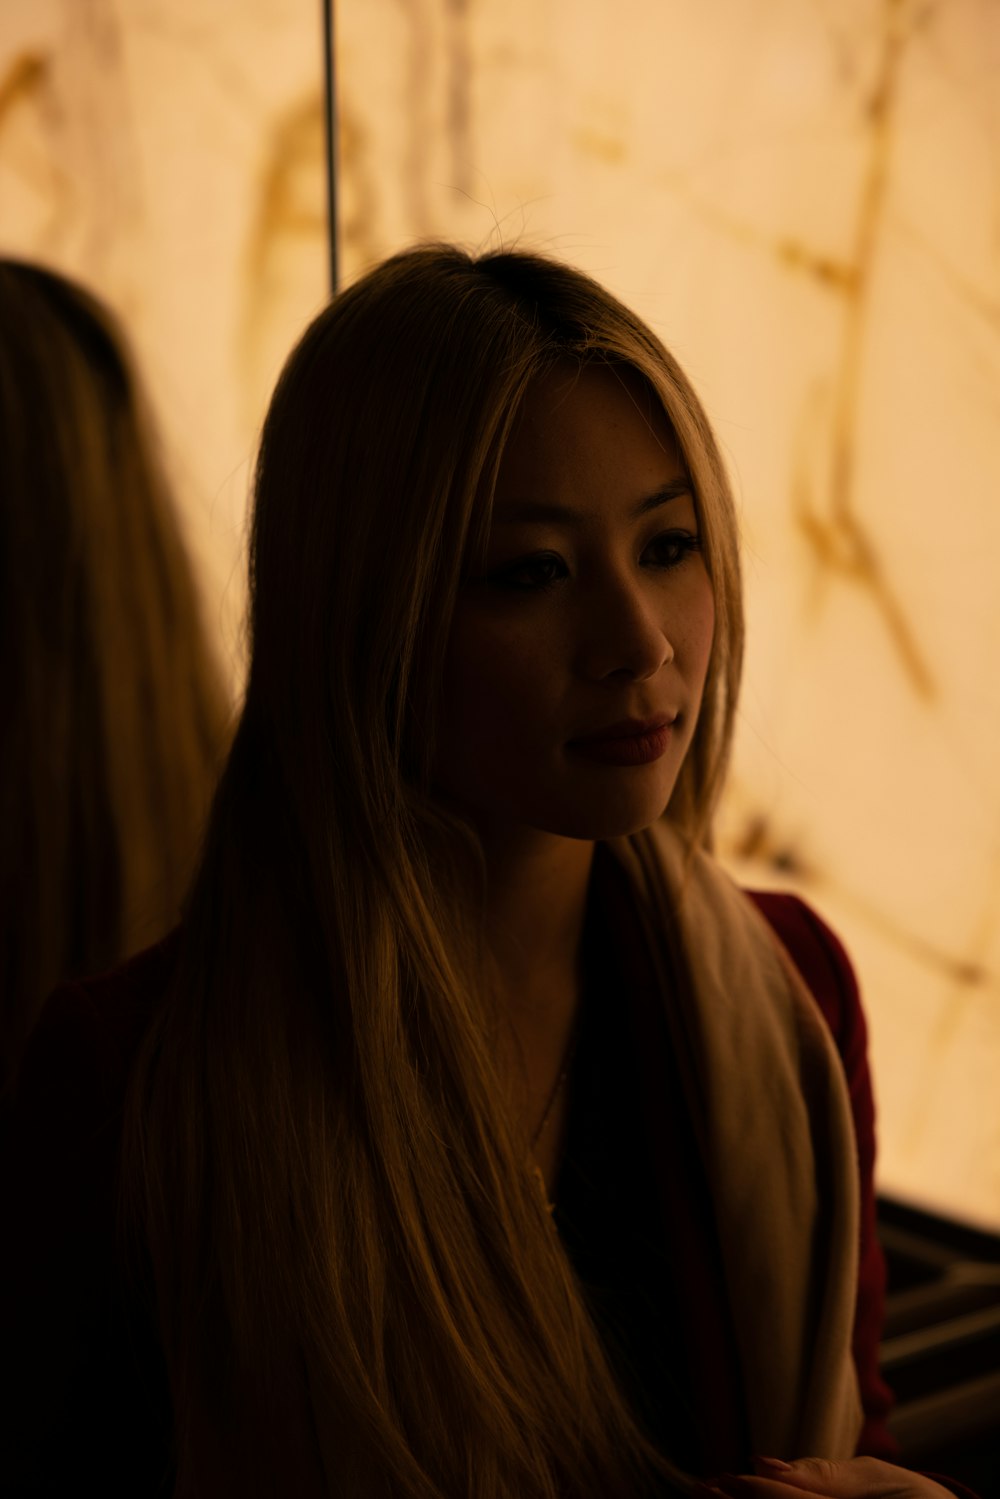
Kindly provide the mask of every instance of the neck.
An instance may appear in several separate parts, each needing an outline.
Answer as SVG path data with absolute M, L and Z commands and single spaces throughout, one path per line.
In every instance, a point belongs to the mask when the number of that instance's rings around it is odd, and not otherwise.
M 514 1016 L 525 1023 L 543 1027 L 565 1001 L 565 991 L 578 986 L 587 901 L 595 844 L 539 834 L 535 839 L 512 838 L 485 844 L 488 873 L 486 940 L 501 990 Z
M 549 1106 L 572 1041 L 582 989 L 582 949 L 594 844 L 524 831 L 483 839 L 488 878 L 485 923 L 486 946 L 498 998 L 510 1028 L 504 1060 L 515 1085 L 528 1138 L 533 1139 Z M 541 1151 L 557 1149 L 564 1099 L 558 1099 L 539 1145 Z

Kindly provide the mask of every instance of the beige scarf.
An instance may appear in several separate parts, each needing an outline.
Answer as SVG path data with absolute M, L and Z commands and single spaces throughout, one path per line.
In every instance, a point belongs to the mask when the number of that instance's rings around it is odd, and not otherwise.
M 711 858 L 699 852 L 685 873 L 683 843 L 670 824 L 662 820 L 639 834 L 607 842 L 629 880 L 657 992 L 669 996 L 667 1023 L 686 1088 L 686 1101 L 707 1169 L 743 1377 L 752 1451 L 789 1456 L 851 1457 L 862 1425 L 861 1403 L 850 1349 L 858 1271 L 859 1197 L 856 1144 L 846 1080 L 827 1025 L 789 956 L 757 909 Z M 689 984 L 672 984 L 670 974 L 688 974 Z

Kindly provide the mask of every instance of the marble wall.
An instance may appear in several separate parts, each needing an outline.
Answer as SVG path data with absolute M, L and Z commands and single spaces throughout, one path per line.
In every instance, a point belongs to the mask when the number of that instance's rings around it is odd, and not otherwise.
M 733 779 L 721 821 L 721 852 L 742 881 L 799 889 L 842 934 L 858 966 L 869 1011 L 881 1127 L 883 1188 L 1000 1229 L 1000 442 L 1000 10 L 988 0 L 707 0 L 698 6 L 667 0 L 340 0 L 341 254 L 348 277 L 417 236 L 443 236 L 471 244 L 520 243 L 549 250 L 588 269 L 650 321 L 691 374 L 723 441 L 740 498 L 746 548 L 750 651 Z
M 208 620 L 218 631 L 236 693 L 242 676 L 243 532 L 250 462 L 257 433 L 279 367 L 301 330 L 328 297 L 324 122 L 323 18 L 321 0 L 24 0 L 3 0 L 0 4 L 0 253 L 39 260 L 92 286 L 121 316 L 127 325 L 159 416 L 190 547 L 202 574 Z
M 840 930 L 857 964 L 869 1012 L 881 1128 L 881 1185 L 888 1191 L 1000 1229 L 1000 544 L 1000 170 L 1000 10 L 989 0 L 616 0 L 338 0 L 340 258 L 346 280 L 415 237 L 442 236 L 473 245 L 516 242 L 549 250 L 588 269 L 650 321 L 693 376 L 722 440 L 739 494 L 745 538 L 750 644 L 736 761 L 719 831 L 722 855 L 744 882 L 798 889 Z M 6 0 L 0 10 L 0 251 L 37 256 L 92 283 L 127 319 L 162 416 L 190 541 L 239 688 L 244 504 L 253 443 L 280 360 L 327 293 L 323 167 L 322 10 L 316 0 Z

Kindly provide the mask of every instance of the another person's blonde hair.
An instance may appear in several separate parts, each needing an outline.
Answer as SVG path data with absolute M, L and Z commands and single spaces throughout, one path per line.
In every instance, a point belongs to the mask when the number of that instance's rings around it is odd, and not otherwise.
M 0 675 L 4 696 L 0 749 L 0 1067 L 4 1091 L 9 1090 L 28 1034 L 45 997 L 58 982 L 109 967 L 175 925 L 228 739 L 229 698 L 201 625 L 194 584 L 157 454 L 153 424 L 122 333 L 108 310 L 81 286 L 36 265 L 5 259 L 0 262 Z
M 534 380 L 557 361 L 597 362 L 638 371 L 668 414 L 693 480 L 718 619 L 701 720 L 667 815 L 703 842 L 729 750 L 742 640 L 736 525 L 724 468 L 702 409 L 675 361 L 637 318 L 586 276 L 542 257 L 508 252 L 474 258 L 450 246 L 427 246 L 391 258 L 345 292 L 315 319 L 286 363 L 266 418 L 256 475 L 251 547 L 251 666 L 245 707 L 212 814 L 168 1002 L 146 1040 L 128 1103 L 122 1227 L 150 1254 L 177 1424 L 178 1496 L 280 1492 L 294 1443 L 323 1454 L 316 1492 L 359 1499 L 593 1499 L 640 1494 L 656 1472 L 684 1482 L 641 1433 L 617 1385 L 539 1191 L 496 1061 L 498 1007 L 484 978 L 482 853 L 472 829 L 435 798 L 432 771 L 444 658 L 459 587 L 485 541 L 497 468 L 519 404 Z

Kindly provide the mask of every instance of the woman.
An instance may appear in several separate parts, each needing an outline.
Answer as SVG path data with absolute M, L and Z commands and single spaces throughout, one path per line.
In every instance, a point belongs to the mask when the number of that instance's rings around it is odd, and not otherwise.
M 34 1217 L 7 1285 L 35 1277 L 22 1305 L 45 1306 L 46 1336 L 7 1335 L 35 1361 L 16 1398 L 26 1471 L 57 1467 L 56 1448 L 100 1464 L 104 1493 L 457 1496 L 629 1496 L 693 1492 L 698 1477 L 751 1471 L 754 1452 L 828 1462 L 744 1480 L 747 1493 L 934 1497 L 952 1490 L 855 1451 L 892 1453 L 875 1359 L 883 1274 L 873 1230 L 870 1091 L 860 1010 L 843 950 L 804 906 L 737 892 L 706 852 L 732 730 L 742 642 L 736 521 L 717 446 L 687 380 L 651 332 L 590 279 L 538 256 L 426 247 L 393 257 L 335 300 L 311 325 L 284 368 L 263 430 L 251 538 L 251 666 L 245 704 L 180 932 L 109 980 L 65 989 L 51 1000 L 28 1060 L 19 1135 L 45 1134 L 41 1147 L 8 1147 L 8 1190 Z M 817 990 L 816 1000 L 776 934 L 784 937 Z M 31 1189 L 42 1172 L 52 1188 L 40 1208 Z
M 220 673 L 204 638 L 193 581 L 159 463 L 151 417 L 120 330 L 106 309 L 83 288 L 50 271 L 13 260 L 0 260 L 0 662 L 6 709 L 0 740 L 0 973 L 0 1091 L 10 1093 L 24 1043 L 45 997 L 59 981 L 110 967 L 175 926 L 225 749 L 229 708 Z

